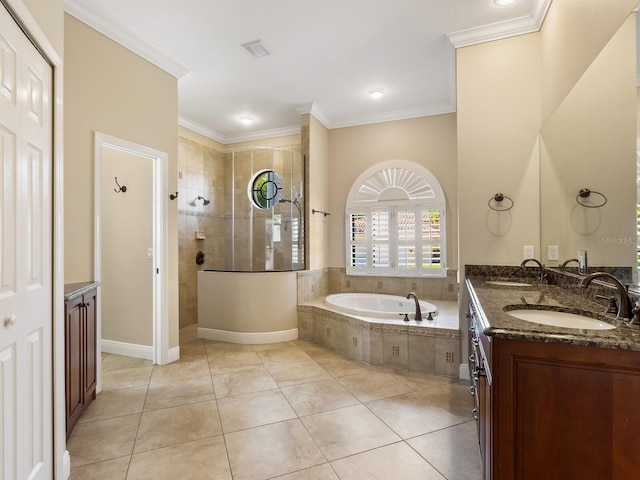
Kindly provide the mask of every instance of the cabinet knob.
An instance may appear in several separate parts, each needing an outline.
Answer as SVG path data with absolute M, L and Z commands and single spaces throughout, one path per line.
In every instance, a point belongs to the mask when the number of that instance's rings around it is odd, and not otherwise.
M 15 315 L 9 315 L 4 318 L 3 323 L 5 327 L 13 326 L 15 323 Z
M 85 307 L 89 307 L 91 303 L 90 302 L 86 302 L 84 305 Z
M 470 362 L 475 363 L 476 361 L 475 355 L 474 354 L 470 354 L 472 355 L 468 355 L 470 356 L 468 357 Z
M 472 417 L 477 421 L 478 419 L 478 412 L 477 408 L 473 408 L 471 412 Z
M 469 385 L 469 391 L 471 395 L 471 396 L 475 396 L 475 388 L 472 384 L 470 387 Z
M 486 376 L 486 375 L 483 369 L 479 368 L 476 368 L 472 374 L 473 379 L 477 382 L 478 381 L 480 377 L 482 377 Z

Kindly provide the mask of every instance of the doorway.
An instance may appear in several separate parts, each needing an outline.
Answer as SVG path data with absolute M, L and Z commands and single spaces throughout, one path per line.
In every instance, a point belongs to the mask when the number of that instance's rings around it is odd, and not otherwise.
M 95 240 L 95 266 L 96 280 L 101 283 L 100 290 L 101 307 L 97 317 L 98 329 L 101 334 L 100 351 L 152 360 L 156 364 L 169 364 L 168 339 L 168 297 L 166 293 L 168 265 L 166 201 L 167 197 L 167 153 L 98 132 L 95 135 L 95 207 L 96 211 Z M 101 376 L 98 370 L 98 391 L 101 387 Z

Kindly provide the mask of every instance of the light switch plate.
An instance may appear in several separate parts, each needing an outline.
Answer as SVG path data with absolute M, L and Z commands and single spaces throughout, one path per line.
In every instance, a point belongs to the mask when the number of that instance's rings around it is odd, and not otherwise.
M 558 246 L 548 246 L 548 249 L 547 260 L 554 261 L 560 260 L 559 259 L 559 251 Z

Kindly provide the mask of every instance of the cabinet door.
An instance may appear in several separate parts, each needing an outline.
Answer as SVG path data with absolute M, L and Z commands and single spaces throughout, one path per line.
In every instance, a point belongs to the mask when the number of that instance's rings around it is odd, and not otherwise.
M 96 334 L 96 292 L 95 290 L 84 295 L 84 371 L 84 382 L 84 400 L 87 404 L 95 397 L 97 360 L 96 355 L 97 351 L 96 346 L 97 339 Z
M 84 399 L 83 374 L 83 346 L 84 342 L 83 333 L 83 327 L 84 309 L 82 299 L 83 298 L 79 297 L 66 303 L 66 315 L 65 334 L 66 346 L 65 350 L 66 360 L 65 383 L 66 381 L 66 423 L 67 433 L 71 432 L 81 413 Z

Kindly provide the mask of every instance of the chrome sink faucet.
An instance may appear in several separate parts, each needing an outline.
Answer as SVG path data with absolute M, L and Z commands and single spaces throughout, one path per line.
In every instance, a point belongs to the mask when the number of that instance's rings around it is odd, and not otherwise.
M 407 296 L 406 298 L 409 299 L 413 298 L 415 302 L 415 315 L 414 319 L 417 321 L 422 321 L 422 315 L 418 298 L 416 294 L 414 292 L 410 292 Z
M 613 275 L 606 272 L 594 272 L 583 279 L 580 284 L 582 288 L 587 288 L 592 281 L 597 278 L 605 278 L 612 282 L 616 287 L 619 299 L 618 306 L 617 318 L 621 318 L 630 319 L 634 317 L 631 302 L 627 292 L 627 288 Z
M 534 258 L 528 258 L 523 260 L 520 266 L 521 267 L 525 267 L 526 263 L 532 262 L 536 263 L 539 269 L 539 280 L 540 284 L 548 283 L 547 282 L 547 276 L 544 269 L 544 265 L 541 262 Z

